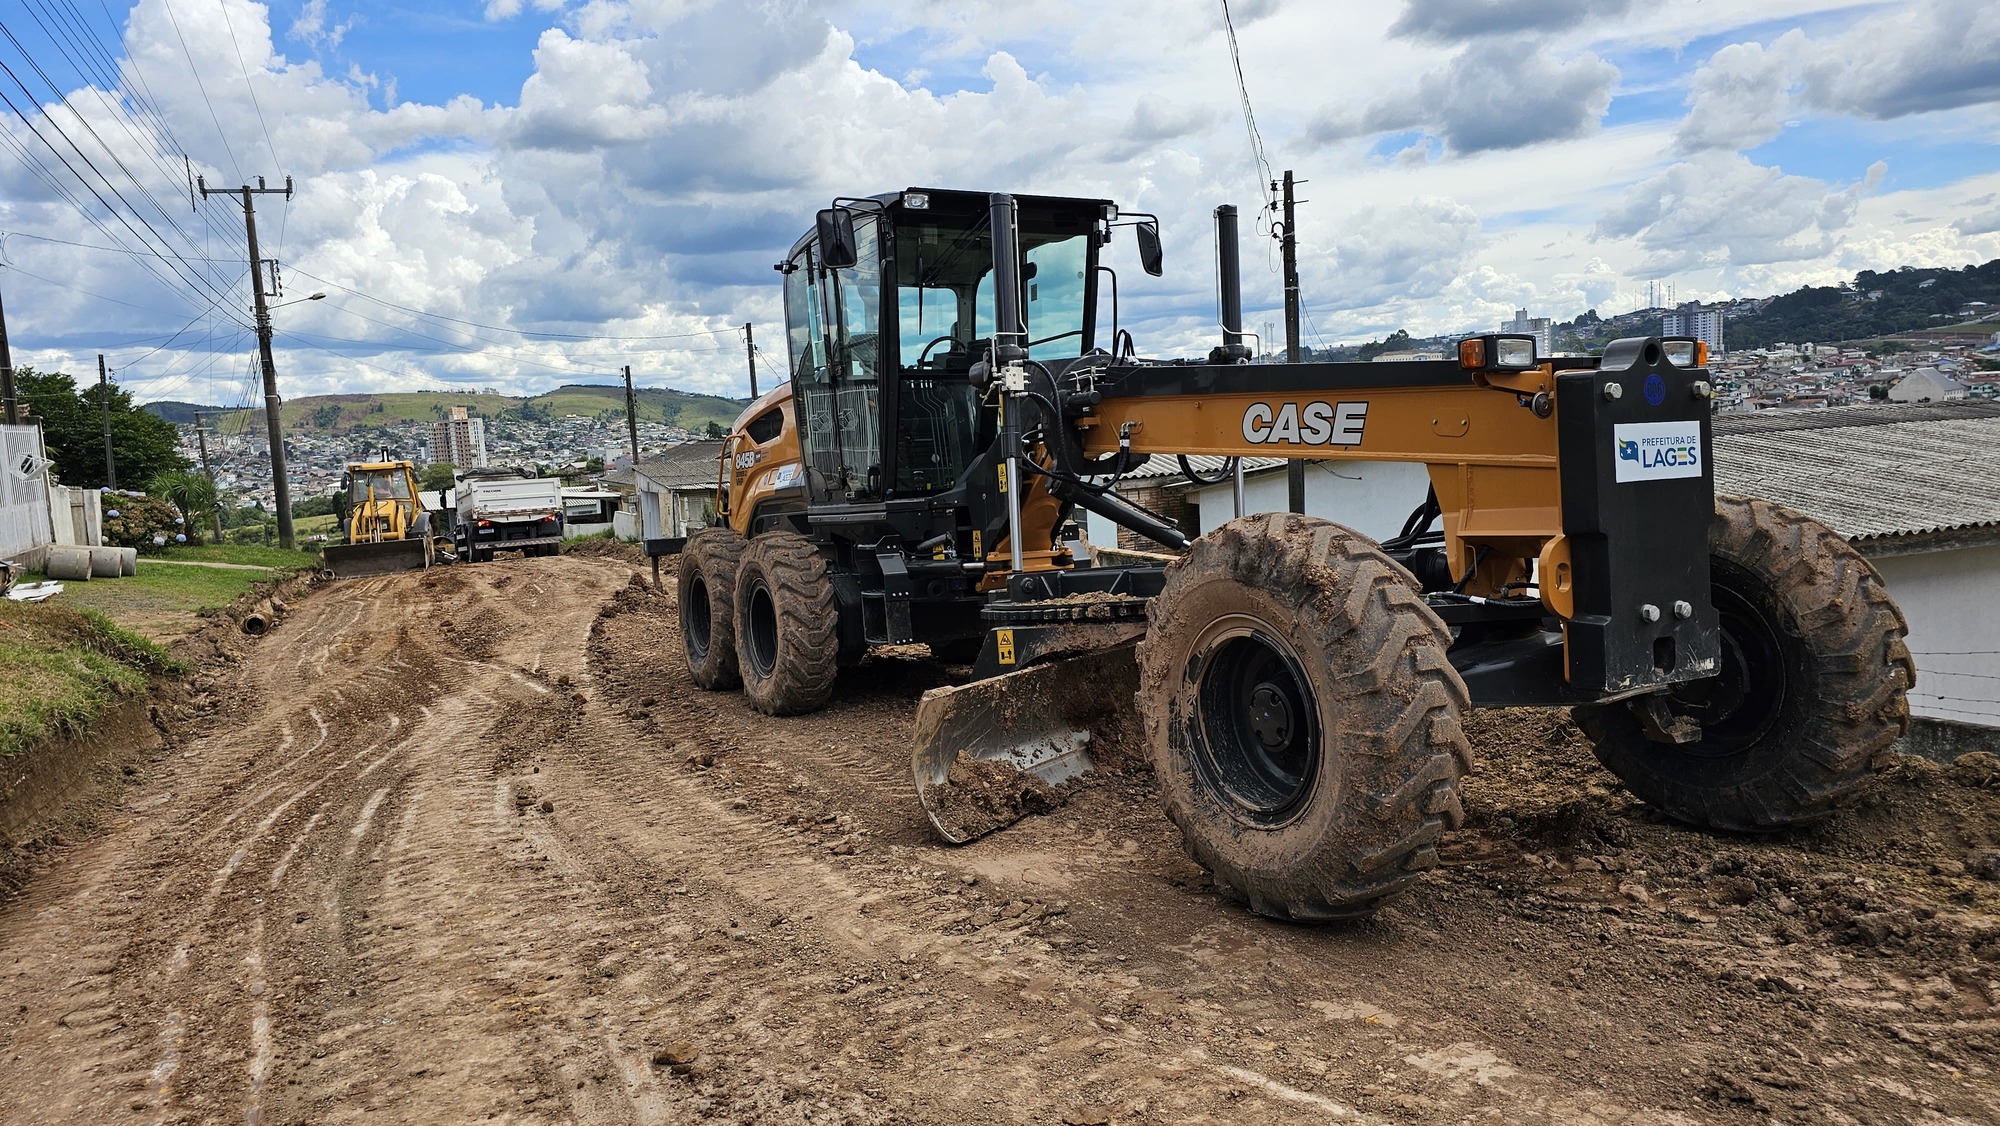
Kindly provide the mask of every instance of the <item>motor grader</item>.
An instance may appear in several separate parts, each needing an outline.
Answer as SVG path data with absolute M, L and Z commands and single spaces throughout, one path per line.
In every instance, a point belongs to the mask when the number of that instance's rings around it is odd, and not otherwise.
M 1131 230 L 1145 272 L 1161 273 L 1158 221 L 1100 200 L 912 189 L 834 202 L 782 262 L 791 381 L 754 401 L 724 441 L 715 503 L 725 522 L 688 538 L 677 576 L 686 660 L 700 687 L 743 689 L 754 708 L 781 716 L 819 709 L 872 647 L 918 643 L 974 667 L 971 682 L 924 696 L 912 761 L 920 798 L 943 838 L 962 842 L 1001 823 L 959 793 L 976 767 L 1066 784 L 1087 770 L 1106 713 L 1136 711 L 1167 811 L 1220 890 L 1263 914 L 1304 921 L 1364 916 L 1436 862 L 1439 835 L 1462 820 L 1458 785 L 1472 758 L 1461 716 L 1468 707 L 1564 707 L 1631 792 L 1682 821 L 1722 830 L 1768 831 L 1821 818 L 1865 784 L 1905 729 L 1913 672 L 1902 618 L 1871 565 L 1822 524 L 1769 502 L 1714 495 L 1706 346 L 1688 339 L 1618 339 L 1595 358 L 1538 356 L 1531 336 L 1466 338 L 1450 359 L 1396 363 L 1252 363 L 1242 327 L 1234 209 L 1216 209 L 1221 342 L 1204 358 L 1143 360 L 1119 320 L 1116 271 L 1103 259 L 1118 230 Z M 1426 467 L 1430 490 L 1397 535 L 1378 542 L 1326 518 L 1244 511 L 1238 459 L 1237 518 L 1195 539 L 1117 492 L 1118 480 L 1150 458 L 1192 455 L 1412 462 Z M 1160 543 L 1171 562 L 1094 566 L 1070 536 L 1072 517 L 1087 510 Z

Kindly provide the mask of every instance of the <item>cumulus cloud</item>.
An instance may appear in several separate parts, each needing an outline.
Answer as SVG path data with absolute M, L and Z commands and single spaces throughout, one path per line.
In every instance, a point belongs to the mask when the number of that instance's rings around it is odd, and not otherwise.
M 1986 104 L 2000 98 L 2000 7 L 1980 0 L 1924 0 L 1896 8 L 1892 14 L 1868 18 L 1836 35 L 1817 40 L 1794 28 L 1766 46 L 1751 42 L 1722 46 L 1696 71 L 1688 101 L 1690 111 L 1675 135 L 1680 151 L 1753 148 L 1778 135 L 1788 115 L 1796 108 L 1878 121 Z
M 1960 218 L 1951 225 L 1962 235 L 1979 235 L 2000 232 L 2000 206 L 1986 211 Z
M 1778 135 L 1790 109 L 1790 57 L 1795 53 L 1799 34 L 1789 32 L 1771 51 L 1754 41 L 1719 48 L 1696 72 L 1688 99 L 1690 111 L 1675 133 L 1675 146 L 1684 152 L 1711 149 L 1739 150 L 1756 147 Z
M 1864 180 L 1838 191 L 1818 180 L 1759 165 L 1738 154 L 1706 153 L 1673 165 L 1631 187 L 1620 202 L 1601 217 L 1594 231 L 1597 238 L 1631 238 L 1648 253 L 1642 273 L 1650 277 L 1701 267 L 1743 266 L 1803 260 L 1829 254 L 1853 218 L 1862 196 L 1878 187 L 1887 167 L 1879 161 L 1870 167 Z
M 1392 35 L 1436 41 L 1457 41 L 1483 37 L 1568 29 L 1593 19 L 1611 18 L 1622 15 L 1631 7 L 1631 0 L 1409 0 L 1403 12 L 1389 29 Z
M 1475 257 L 1482 243 L 1480 218 L 1468 207 L 1447 197 L 1424 197 L 1400 206 L 1363 208 L 1341 220 L 1330 259 L 1320 264 L 1327 269 L 1315 291 L 1317 300 L 1350 310 L 1420 302 L 1444 292 Z
M 1310 137 L 1320 142 L 1415 129 L 1441 138 L 1452 152 L 1466 154 L 1584 136 L 1596 130 L 1609 105 L 1620 71 L 1591 52 L 1564 59 L 1520 41 L 1525 49 L 1505 66 L 1493 66 L 1485 49 L 1465 51 L 1442 68 L 1425 75 L 1414 88 L 1372 102 L 1358 112 L 1329 107 L 1312 122 Z

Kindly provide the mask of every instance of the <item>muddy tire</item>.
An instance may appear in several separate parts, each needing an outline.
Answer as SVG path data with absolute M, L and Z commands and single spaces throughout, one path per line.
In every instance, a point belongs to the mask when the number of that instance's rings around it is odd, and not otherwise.
M 1463 819 L 1456 787 L 1471 758 L 1459 713 L 1468 706 L 1466 689 L 1446 658 L 1450 633 L 1422 600 L 1416 581 L 1366 537 L 1328 521 L 1285 513 L 1237 519 L 1202 537 L 1170 568 L 1140 649 L 1140 711 L 1167 812 L 1182 832 L 1189 855 L 1212 872 L 1218 889 L 1264 915 L 1302 922 L 1365 917 L 1437 862 L 1437 838 Z
M 1679 820 L 1710 828 L 1758 833 L 1804 824 L 1827 816 L 1868 785 L 1908 726 L 1907 692 L 1915 683 L 1915 666 L 1904 642 L 1907 626 L 1873 566 L 1827 526 L 1787 508 L 1761 500 L 1719 496 L 1710 534 L 1712 592 L 1723 630 L 1722 674 L 1678 689 L 1669 697 L 1668 710 L 1700 720 L 1704 734 L 1696 743 L 1677 745 L 1649 740 L 1632 709 L 1622 704 L 1575 708 L 1574 719 L 1594 744 L 1597 757 L 1638 797 Z
M 831 696 L 838 668 L 838 616 L 833 590 L 823 556 L 805 537 L 790 531 L 771 531 L 755 537 L 743 554 L 734 589 L 737 661 L 746 697 L 757 710 L 772 715 L 797 715 L 819 710 Z
M 742 537 L 726 526 L 698 530 L 687 540 L 677 567 L 677 596 L 684 650 L 692 679 L 701 689 L 730 690 L 740 685 L 734 627 L 734 582 L 746 544 Z

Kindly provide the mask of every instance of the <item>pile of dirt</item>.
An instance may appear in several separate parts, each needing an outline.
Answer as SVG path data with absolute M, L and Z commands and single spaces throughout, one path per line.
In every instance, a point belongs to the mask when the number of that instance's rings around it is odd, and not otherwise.
M 970 838 L 996 830 L 1032 814 L 1046 814 L 1060 808 L 1068 798 L 1064 789 L 1002 761 L 975 759 L 961 752 L 950 768 L 945 785 L 933 789 L 928 797 L 938 818 Z
M 611 559 L 621 562 L 635 564 L 647 563 L 648 558 L 643 549 L 636 544 L 605 536 L 593 536 L 567 541 L 563 546 L 563 554 Z

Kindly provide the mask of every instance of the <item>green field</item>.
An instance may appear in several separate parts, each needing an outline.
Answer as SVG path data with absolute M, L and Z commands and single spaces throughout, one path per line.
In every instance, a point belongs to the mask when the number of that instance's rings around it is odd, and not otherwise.
M 229 606 L 256 584 L 276 576 L 273 570 L 213 567 L 191 562 L 174 563 L 142 556 L 135 577 L 64 582 L 64 591 L 42 605 L 94 611 L 142 637 L 164 643 L 192 632 L 201 625 L 201 612 Z M 45 576 L 30 573 L 23 581 L 41 581 Z
M 431 422 L 448 416 L 453 407 L 463 407 L 476 416 L 490 419 L 528 403 L 551 418 L 613 416 L 623 418 L 625 394 L 621 385 L 568 385 L 532 398 L 453 391 L 305 396 L 284 402 L 280 414 L 287 429 L 341 434 L 360 427 Z M 700 429 L 711 421 L 727 427 L 746 404 L 742 401 L 663 388 L 638 388 L 635 394 L 640 420 Z M 219 424 L 230 433 L 263 427 L 261 411 L 238 411 L 223 416 Z
M 171 547 L 152 559 L 215 562 L 283 569 L 308 569 L 318 567 L 318 552 L 304 550 L 288 552 L 280 548 L 251 545 L 225 544 Z M 295 529 L 299 535 L 307 534 L 307 525 L 313 521 L 324 521 L 329 528 L 336 520 L 335 516 L 303 518 L 295 522 Z

